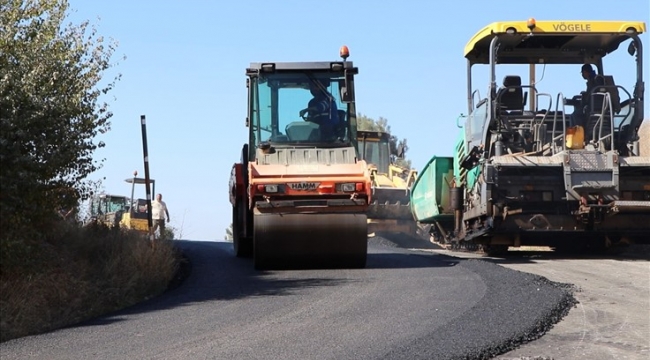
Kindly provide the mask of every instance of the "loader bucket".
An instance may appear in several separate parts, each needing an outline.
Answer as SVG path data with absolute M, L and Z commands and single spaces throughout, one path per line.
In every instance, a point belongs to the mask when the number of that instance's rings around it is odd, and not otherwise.
M 372 202 L 369 207 L 367 212 L 368 218 L 368 233 L 370 237 L 384 233 L 400 233 L 415 237 L 417 233 L 417 225 L 413 218 L 410 206 L 410 192 L 406 189 L 383 187 L 373 187 Z
M 411 220 L 413 219 L 410 207 L 410 193 L 407 189 L 393 188 L 373 187 L 372 200 L 367 213 L 369 218 L 374 219 L 396 219 Z

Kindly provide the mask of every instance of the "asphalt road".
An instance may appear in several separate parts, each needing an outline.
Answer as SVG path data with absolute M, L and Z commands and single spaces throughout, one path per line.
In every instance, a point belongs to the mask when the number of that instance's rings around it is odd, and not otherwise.
M 538 276 L 505 268 L 484 260 L 455 258 L 434 253 L 414 252 L 393 246 L 391 242 L 376 237 L 370 243 L 367 268 L 358 270 L 308 270 L 255 272 L 251 260 L 234 258 L 229 243 L 178 241 L 192 263 L 191 274 L 181 286 L 161 296 L 123 311 L 82 324 L 41 335 L 17 339 L 0 344 L 0 358 L 5 359 L 478 359 L 488 359 L 515 349 L 519 344 L 538 338 L 565 315 L 574 304 L 570 288 Z

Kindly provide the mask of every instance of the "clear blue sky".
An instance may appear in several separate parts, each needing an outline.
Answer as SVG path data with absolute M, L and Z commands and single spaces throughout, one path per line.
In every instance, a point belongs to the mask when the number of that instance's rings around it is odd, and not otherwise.
M 281 61 L 337 60 L 340 45 L 347 45 L 351 53 L 350 59 L 361 69 L 356 83 L 357 111 L 372 118 L 386 117 L 394 134 L 407 139 L 410 147 L 407 156 L 418 170 L 423 167 L 432 155 L 450 155 L 459 130 L 455 125 L 458 114 L 466 112 L 466 66 L 462 49 L 473 34 L 492 21 L 525 20 L 532 16 L 538 20 L 633 20 L 649 22 L 650 8 L 648 0 L 605 1 L 551 0 L 490 3 L 483 0 L 449 1 L 384 1 L 380 2 L 337 0 L 320 1 L 298 0 L 199 1 L 131 0 L 100 1 L 70 0 L 72 14 L 67 20 L 77 23 L 86 18 L 97 26 L 99 34 L 119 41 L 114 61 L 124 54 L 127 58 L 107 74 L 122 73 L 122 79 L 106 99 L 114 113 L 111 132 L 99 137 L 108 145 L 96 153 L 97 158 L 106 158 L 104 167 L 89 178 L 102 180 L 107 192 L 128 195 L 131 188 L 123 181 L 135 170 L 144 175 L 139 117 L 146 114 L 151 173 L 170 210 L 173 227 L 180 229 L 183 238 L 193 240 L 222 240 L 231 219 L 231 206 L 228 200 L 228 181 L 232 165 L 239 160 L 242 144 L 247 140 L 246 107 L 245 69 L 251 61 Z M 551 93 L 578 94 L 585 86 L 577 67 L 549 67 L 537 90 Z M 606 72 L 614 74 L 617 82 L 632 91 L 632 59 L 622 50 L 622 54 L 606 63 Z M 644 33 L 644 72 L 648 88 L 650 40 Z M 477 86 L 484 94 L 488 84 L 485 76 Z M 527 80 L 527 68 L 522 68 L 522 79 Z M 650 97 L 646 91 L 646 118 Z M 538 81 L 543 70 L 538 66 Z

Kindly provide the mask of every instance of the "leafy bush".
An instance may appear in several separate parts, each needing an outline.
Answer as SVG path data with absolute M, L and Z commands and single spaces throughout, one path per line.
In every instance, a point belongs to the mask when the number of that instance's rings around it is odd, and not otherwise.
M 101 102 L 101 96 L 109 93 L 119 78 L 102 83 L 104 73 L 114 65 L 110 60 L 116 47 L 115 43 L 106 41 L 89 27 L 89 23 L 63 25 L 68 9 L 68 2 L 64 0 L 50 1 L 0 1 L 0 25 L 0 123 L 0 233 L 10 232 L 13 238 L 31 232 L 46 234 L 59 214 L 76 206 L 79 199 L 87 196 L 88 188 L 85 178 L 100 167 L 103 160 L 93 159 L 93 152 L 105 144 L 96 137 L 111 129 L 109 120 L 112 116 L 107 104 Z

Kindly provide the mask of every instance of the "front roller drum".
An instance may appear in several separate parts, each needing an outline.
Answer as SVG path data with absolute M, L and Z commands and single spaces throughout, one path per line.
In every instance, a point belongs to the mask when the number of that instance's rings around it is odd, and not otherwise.
M 365 268 L 368 246 L 367 239 L 367 216 L 363 214 L 321 213 L 312 213 L 308 214 L 254 214 L 254 263 L 256 269 L 324 268 Z

